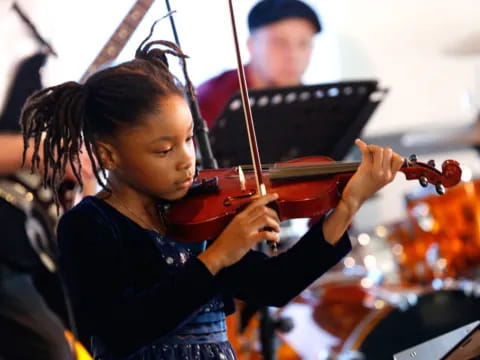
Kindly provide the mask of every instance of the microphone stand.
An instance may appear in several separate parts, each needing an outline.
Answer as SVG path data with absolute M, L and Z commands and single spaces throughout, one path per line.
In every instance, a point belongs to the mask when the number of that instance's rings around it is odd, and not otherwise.
M 267 360 L 274 360 L 277 358 L 276 354 L 277 350 L 275 328 L 276 330 L 275 321 L 272 315 L 268 306 L 265 305 L 260 307 L 257 311 L 259 318 L 259 336 L 260 340 L 261 348 L 262 359 Z M 264 241 L 258 243 L 257 248 L 260 251 L 266 253 L 268 252 L 268 247 Z
M 183 67 L 184 76 L 186 84 L 186 92 L 193 119 L 194 127 L 194 132 L 197 148 L 197 159 L 201 167 L 207 169 L 218 169 L 218 164 L 213 155 L 208 135 L 209 131 L 206 122 L 202 117 L 196 97 L 195 90 L 186 71 L 186 67 Z M 176 45 L 181 48 L 173 17 L 174 16 L 169 16 Z M 166 0 L 167 12 L 171 12 L 170 1 Z
M 17 13 L 23 22 L 29 27 L 33 34 L 35 38 L 40 44 L 46 48 L 48 54 L 52 54 L 56 57 L 58 56 L 57 54 L 51 45 L 41 36 L 36 27 L 21 8 L 19 6 L 15 1 L 12 6 L 13 10 Z

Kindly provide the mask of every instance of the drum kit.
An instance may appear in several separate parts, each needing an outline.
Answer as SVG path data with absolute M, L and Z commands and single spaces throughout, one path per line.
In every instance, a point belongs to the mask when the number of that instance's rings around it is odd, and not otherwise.
M 377 227 L 370 233 L 355 234 L 352 238 L 353 250 L 350 255 L 306 290 L 296 299 L 276 313 L 277 318 L 289 319 L 293 325 L 287 332 L 276 332 L 280 340 L 277 350 L 277 359 L 284 360 L 304 359 L 329 360 L 392 359 L 394 354 L 480 319 L 480 193 L 480 179 L 462 183 L 450 189 L 442 197 L 436 194 L 406 197 L 407 218 L 402 221 Z M 251 327 L 247 342 L 245 334 L 235 334 L 237 343 L 242 343 L 242 348 L 236 349 L 240 359 L 256 359 L 255 352 L 260 352 L 260 344 Z

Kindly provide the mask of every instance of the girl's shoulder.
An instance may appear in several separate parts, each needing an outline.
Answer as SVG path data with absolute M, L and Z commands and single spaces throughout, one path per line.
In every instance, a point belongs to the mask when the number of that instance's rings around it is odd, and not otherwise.
M 95 196 L 87 196 L 76 205 L 65 213 L 60 220 L 58 228 L 65 231 L 70 234 L 78 232 L 85 234 L 87 233 L 94 237 L 101 235 L 117 239 L 142 237 L 143 231 L 141 227 L 102 199 Z
M 59 222 L 59 228 L 65 228 L 69 229 L 69 232 L 74 231 L 77 229 L 84 231 L 90 230 L 92 232 L 109 230 L 114 233 L 117 233 L 122 218 L 118 216 L 117 211 L 109 205 L 103 200 L 94 196 L 87 196 L 76 205 L 62 215 Z
M 117 216 L 109 205 L 99 198 L 92 196 L 88 196 L 61 216 L 57 229 L 57 234 L 58 242 L 61 248 L 76 246 L 86 246 L 94 243 L 96 247 L 101 246 L 108 247 L 118 243 L 120 239 L 127 235 L 122 230 L 121 218 Z
M 102 200 L 94 196 L 88 196 L 83 198 L 80 202 L 63 214 L 60 221 L 86 219 L 93 220 L 96 222 L 104 222 L 108 223 L 111 217 L 111 214 L 109 214 L 109 210 L 106 203 Z
M 122 251 L 122 241 L 126 235 L 122 232 L 122 228 L 117 219 L 114 218 L 114 214 L 110 214 L 106 202 L 104 205 L 102 200 L 92 196 L 85 198 L 79 203 L 63 214 L 58 224 L 57 231 L 57 241 L 60 252 L 64 259 L 69 259 L 73 256 L 90 256 L 94 252 L 99 256 L 118 254 Z

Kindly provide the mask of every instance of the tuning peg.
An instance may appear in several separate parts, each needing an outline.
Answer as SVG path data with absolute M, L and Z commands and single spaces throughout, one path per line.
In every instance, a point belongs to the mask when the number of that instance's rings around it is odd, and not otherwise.
M 436 192 L 440 195 L 443 195 L 445 193 L 445 189 L 443 185 L 441 183 L 438 183 L 436 184 L 435 185 Z
M 418 159 L 417 158 L 416 154 L 411 154 L 409 157 L 409 161 L 413 163 L 416 163 Z
M 421 175 L 419 178 L 419 182 L 422 187 L 424 187 L 428 186 L 429 183 L 427 177 L 425 175 Z
M 431 159 L 432 160 L 428 160 L 427 164 L 432 167 L 435 168 L 435 160 Z

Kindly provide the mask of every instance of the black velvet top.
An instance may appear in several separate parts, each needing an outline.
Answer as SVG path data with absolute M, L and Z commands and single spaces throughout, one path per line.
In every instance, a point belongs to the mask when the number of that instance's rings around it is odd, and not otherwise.
M 173 332 L 198 309 L 218 295 L 222 296 L 226 315 L 234 311 L 233 297 L 261 305 L 283 306 L 336 263 L 351 250 L 351 246 L 346 233 L 334 247 L 324 240 L 321 221 L 316 224 L 289 250 L 275 257 L 269 257 L 257 251 L 250 251 L 238 262 L 213 276 L 196 255 L 185 259 L 182 267 L 169 266 L 170 261 L 156 244 L 159 234 L 141 227 L 104 201 L 95 197 L 87 197 L 62 217 L 58 230 L 58 239 L 61 256 L 61 264 L 73 304 L 81 340 L 88 346 L 91 336 L 99 338 L 111 350 L 120 356 L 130 354 L 155 340 Z

